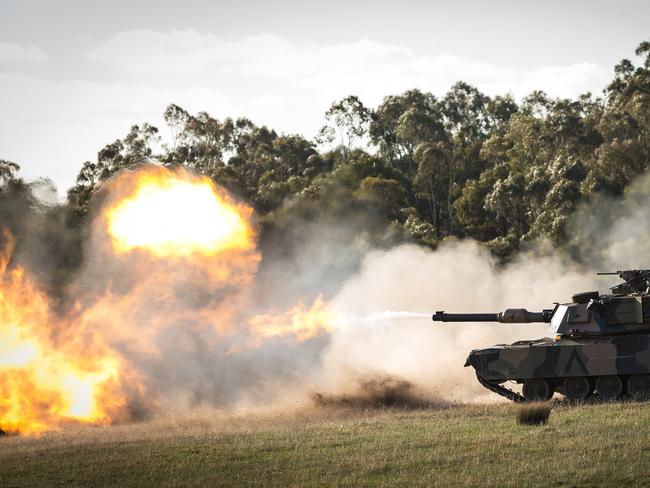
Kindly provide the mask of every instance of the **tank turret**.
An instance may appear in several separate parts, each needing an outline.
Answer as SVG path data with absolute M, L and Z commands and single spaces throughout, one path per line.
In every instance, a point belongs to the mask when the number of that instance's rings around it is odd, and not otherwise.
M 569 303 L 555 304 L 554 309 L 545 309 L 540 312 L 531 312 L 525 309 L 513 308 L 497 313 L 447 313 L 441 310 L 433 315 L 433 321 L 452 322 L 491 322 L 512 324 L 521 323 L 549 323 L 550 337 L 531 341 L 524 341 L 471 351 L 464 366 L 474 366 L 479 382 L 487 388 L 515 402 L 547 400 L 557 391 L 572 401 L 582 401 L 595 394 L 608 401 L 628 396 L 639 398 L 650 398 L 650 270 L 626 270 L 608 274 L 617 274 L 624 282 L 611 287 L 611 294 L 601 295 L 596 291 L 574 294 Z M 523 385 L 521 395 L 501 385 L 506 381 L 512 381 Z

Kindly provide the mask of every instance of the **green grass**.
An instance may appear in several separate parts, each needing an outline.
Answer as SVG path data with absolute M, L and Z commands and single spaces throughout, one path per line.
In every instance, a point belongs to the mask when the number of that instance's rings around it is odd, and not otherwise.
M 498 404 L 413 411 L 377 410 L 308 409 L 271 416 L 206 413 L 183 417 L 161 419 L 148 423 L 98 428 L 81 428 L 29 438 L 16 436 L 0 438 L 0 486 L 7 486 L 286 486 L 593 486 L 650 485 L 650 404 L 595 405 L 578 407 L 558 406 L 552 411 L 548 424 L 541 426 L 517 425 L 517 406 Z

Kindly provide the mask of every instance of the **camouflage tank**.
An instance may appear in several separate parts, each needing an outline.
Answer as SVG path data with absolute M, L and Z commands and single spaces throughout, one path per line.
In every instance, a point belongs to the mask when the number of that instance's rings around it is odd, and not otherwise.
M 433 316 L 434 321 L 452 322 L 549 323 L 551 337 L 496 346 L 471 351 L 464 365 L 474 367 L 479 382 L 486 388 L 515 402 L 544 401 L 550 399 L 556 391 L 572 401 L 583 401 L 595 394 L 603 400 L 611 401 L 625 397 L 643 399 L 650 399 L 650 270 L 628 270 L 600 274 L 617 274 L 624 282 L 611 288 L 611 294 L 601 295 L 596 291 L 573 295 L 571 303 L 555 304 L 554 308 L 532 313 L 524 309 L 508 309 L 500 313 L 477 313 L 459 314 L 436 312 Z M 502 386 L 508 380 L 522 385 L 522 395 Z

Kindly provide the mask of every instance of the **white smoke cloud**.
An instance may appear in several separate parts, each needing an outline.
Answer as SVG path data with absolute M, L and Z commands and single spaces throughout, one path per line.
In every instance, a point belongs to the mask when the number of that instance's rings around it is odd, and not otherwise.
M 650 269 L 650 240 L 647 235 L 650 228 L 650 172 L 640 176 L 629 186 L 621 200 L 601 196 L 578 210 L 569 224 L 579 253 L 601 271 L 614 271 L 624 269 Z
M 444 244 L 437 252 L 410 245 L 368 254 L 359 273 L 351 278 L 332 301 L 331 306 L 346 325 L 332 334 L 331 343 L 323 354 L 324 382 L 333 390 L 349 388 L 357 376 L 384 374 L 404 379 L 418 386 L 434 398 L 472 400 L 484 396 L 486 392 L 478 383 L 471 368 L 463 369 L 465 358 L 472 349 L 486 347 L 494 344 L 549 336 L 545 324 L 524 324 L 518 325 L 433 323 L 430 316 L 434 311 L 443 310 L 450 312 L 497 312 L 509 307 L 536 310 L 552 308 L 554 302 L 567 302 L 575 292 L 594 288 L 595 277 L 558 256 L 526 255 L 502 269 L 484 248 L 472 241 Z M 418 314 L 400 313 L 376 314 L 381 310 L 414 312 Z

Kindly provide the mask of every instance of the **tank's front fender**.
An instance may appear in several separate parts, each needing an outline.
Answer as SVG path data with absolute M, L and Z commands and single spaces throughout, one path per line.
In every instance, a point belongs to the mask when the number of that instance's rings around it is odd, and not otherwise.
M 489 364 L 498 359 L 500 353 L 500 349 L 494 348 L 489 348 L 485 349 L 480 349 L 472 350 L 467 358 L 464 367 L 472 366 L 480 373 L 485 373 L 488 368 Z

